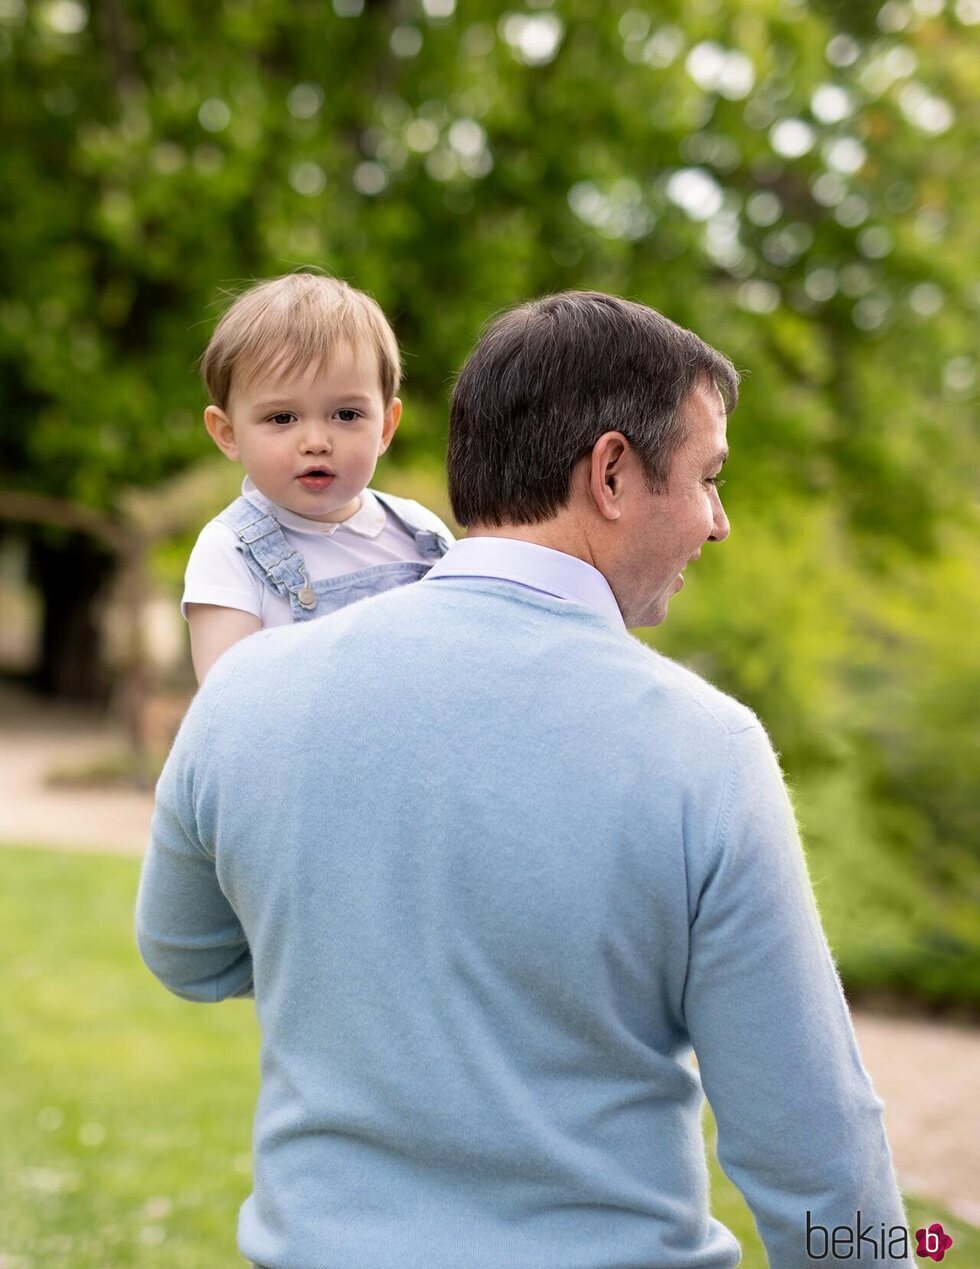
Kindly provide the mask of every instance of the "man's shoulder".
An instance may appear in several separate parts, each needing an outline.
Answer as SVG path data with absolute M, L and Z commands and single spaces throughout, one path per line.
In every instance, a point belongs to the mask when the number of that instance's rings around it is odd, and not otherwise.
M 713 684 L 696 671 L 652 648 L 637 638 L 631 636 L 637 683 L 667 702 L 675 718 L 687 720 L 692 727 L 699 725 L 733 734 L 761 725 L 755 713 L 748 707 Z
M 570 686 L 577 682 L 582 689 L 667 710 L 673 718 L 731 734 L 761 725 L 752 710 L 685 665 L 662 654 L 597 612 L 494 579 L 472 578 L 465 590 L 471 602 L 447 604 L 445 593 L 423 582 L 365 600 L 331 617 L 331 633 L 337 636 L 350 631 L 355 634 L 375 626 L 390 645 L 392 629 L 424 631 L 428 639 L 458 642 L 462 630 L 472 629 L 480 640 L 492 639 L 507 649 L 501 655 L 548 659 Z M 521 605 L 525 619 L 513 620 L 512 605 Z

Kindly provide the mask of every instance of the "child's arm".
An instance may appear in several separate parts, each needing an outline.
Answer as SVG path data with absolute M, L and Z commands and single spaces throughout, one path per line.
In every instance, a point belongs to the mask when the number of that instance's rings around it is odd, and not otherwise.
M 192 660 L 198 683 L 202 683 L 208 671 L 221 654 L 236 642 L 260 629 L 262 624 L 259 617 L 242 610 L 210 604 L 187 603 L 186 610 L 190 636 Z

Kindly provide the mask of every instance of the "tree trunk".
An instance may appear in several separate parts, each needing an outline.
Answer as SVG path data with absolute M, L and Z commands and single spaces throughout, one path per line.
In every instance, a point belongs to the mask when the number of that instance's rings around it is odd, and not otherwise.
M 40 661 L 35 673 L 36 686 L 46 694 L 70 700 L 105 703 L 109 697 L 110 677 L 105 657 L 101 624 L 98 619 L 99 605 L 105 603 L 118 560 L 89 536 L 71 533 L 54 537 L 47 534 L 32 538 L 30 546 L 30 575 L 41 596 L 42 610 Z

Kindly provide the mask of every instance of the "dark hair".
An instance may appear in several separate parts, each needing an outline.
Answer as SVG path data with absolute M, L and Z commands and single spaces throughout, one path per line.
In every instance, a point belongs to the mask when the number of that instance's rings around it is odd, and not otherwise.
M 649 307 L 597 292 L 565 292 L 526 303 L 497 317 L 487 327 L 458 376 L 452 395 L 447 463 L 450 501 L 459 524 L 530 524 L 552 518 L 568 502 L 572 469 L 606 431 L 621 431 L 639 455 L 651 490 L 665 487 L 673 454 L 684 435 L 682 403 L 702 380 L 716 384 L 730 414 L 737 402 L 738 375 L 730 361 L 695 335 Z

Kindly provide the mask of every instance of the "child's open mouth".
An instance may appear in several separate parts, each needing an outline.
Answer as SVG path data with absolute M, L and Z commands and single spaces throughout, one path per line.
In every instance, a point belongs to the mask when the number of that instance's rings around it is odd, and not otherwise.
M 313 469 L 298 476 L 299 482 L 307 489 L 315 491 L 328 488 L 335 478 L 334 474 L 322 469 Z

